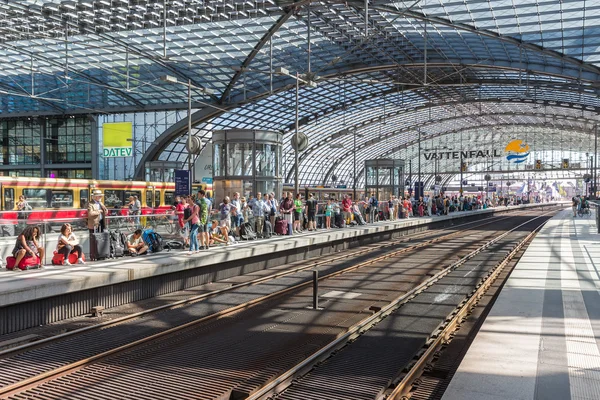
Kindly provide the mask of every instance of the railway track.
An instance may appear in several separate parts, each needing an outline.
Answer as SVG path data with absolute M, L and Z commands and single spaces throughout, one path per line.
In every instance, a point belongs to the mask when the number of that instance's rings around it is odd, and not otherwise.
M 363 256 L 373 252 L 373 249 L 366 249 L 290 270 L 254 280 L 233 288 L 239 292 L 222 304 L 209 301 L 233 290 L 220 291 L 173 304 L 121 320 L 110 321 L 110 325 L 88 328 L 84 331 L 40 342 L 3 352 L 0 367 L 12 370 L 27 371 L 35 360 L 46 360 L 45 364 L 37 366 L 31 374 L 20 379 L 1 379 L 0 397 L 5 398 L 66 398 L 69 397 L 39 397 L 35 388 L 55 381 L 61 376 L 68 376 L 98 365 L 100 360 L 104 360 L 111 356 L 117 357 L 121 354 L 153 354 L 147 347 L 167 347 L 174 343 L 184 343 L 190 332 L 205 332 L 225 326 L 258 304 L 268 304 L 272 307 L 275 300 L 286 294 L 297 294 L 310 284 L 310 280 L 294 275 L 341 259 Z M 329 280 L 342 275 L 347 276 L 357 269 L 372 268 L 376 264 L 399 258 L 418 249 L 431 248 L 433 244 L 455 240 L 458 236 L 465 235 L 464 230 L 450 233 L 437 232 L 436 237 L 379 256 L 346 268 L 330 271 L 320 279 Z M 84 341 L 81 347 L 81 337 L 92 332 L 109 331 L 105 328 L 124 326 L 126 331 L 141 327 L 148 324 L 151 328 L 140 333 L 137 340 L 131 340 L 132 336 L 120 341 L 116 338 L 107 351 L 104 346 Z M 189 321 L 171 329 L 166 321 L 160 321 L 161 312 L 168 310 L 182 312 L 182 305 L 192 305 L 198 303 L 204 305 L 186 316 Z M 229 395 L 235 397 L 254 392 L 266 381 L 270 380 L 277 374 L 267 368 L 252 379 L 246 378 L 247 383 L 240 388 L 230 390 Z M 471 229 L 480 228 L 504 221 L 513 217 L 498 218 L 484 223 L 470 223 Z M 378 246 L 375 249 L 384 249 L 406 243 L 405 239 Z M 116 331 L 106 335 L 105 340 L 110 342 L 112 337 L 123 332 Z M 133 319 L 143 323 L 136 326 L 128 326 L 127 322 Z M 157 318 L 158 323 L 140 317 L 149 315 Z M 345 324 L 338 314 L 338 326 L 344 327 L 350 323 Z M 202 328 L 197 326 L 212 320 L 212 324 Z M 71 349 L 71 354 L 60 353 L 61 344 L 63 350 Z M 141 353 L 130 351 L 135 348 L 144 348 Z M 176 339 L 172 339 L 175 332 L 180 336 Z M 218 310 L 207 314 L 207 309 Z M 294 359 L 295 354 L 286 359 Z

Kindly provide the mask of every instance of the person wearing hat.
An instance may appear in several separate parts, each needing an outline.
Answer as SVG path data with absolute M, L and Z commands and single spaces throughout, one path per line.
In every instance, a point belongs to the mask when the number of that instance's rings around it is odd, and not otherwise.
M 92 200 L 88 205 L 87 216 L 88 228 L 90 233 L 99 232 L 103 232 L 105 229 L 105 217 L 108 213 L 107 209 L 101 201 L 103 194 L 101 190 L 94 190 L 92 193 Z

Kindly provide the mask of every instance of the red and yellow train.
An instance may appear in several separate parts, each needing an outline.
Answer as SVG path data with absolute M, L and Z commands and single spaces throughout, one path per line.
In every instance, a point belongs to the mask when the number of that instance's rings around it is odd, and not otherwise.
M 175 198 L 175 184 L 171 182 L 119 181 L 100 180 L 8 177 L 0 177 L 0 218 L 7 220 L 17 219 L 17 203 L 20 196 L 24 196 L 32 209 L 28 214 L 28 219 L 44 220 L 53 219 L 69 219 L 84 218 L 87 213 L 87 208 L 91 193 L 96 190 L 100 190 L 104 195 L 103 203 L 110 209 L 121 209 L 120 214 L 126 215 L 129 196 L 137 196 L 142 205 L 142 214 L 147 215 L 155 213 L 161 213 L 171 209 Z M 202 189 L 211 191 L 211 187 L 204 184 L 192 184 L 192 193 Z

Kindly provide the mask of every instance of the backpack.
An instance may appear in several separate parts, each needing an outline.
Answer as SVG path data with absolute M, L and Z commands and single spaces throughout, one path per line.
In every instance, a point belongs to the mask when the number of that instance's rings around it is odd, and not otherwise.
M 117 231 L 109 231 L 110 237 L 110 241 L 111 251 L 112 257 L 123 257 L 125 253 L 125 247 L 122 242 L 121 233 Z
M 186 207 L 183 214 L 184 220 L 190 218 L 190 217 L 192 213 L 192 209 L 190 207 Z
M 156 232 L 152 229 L 147 229 L 143 232 L 142 237 L 144 241 L 148 246 L 150 251 L 154 253 L 158 253 L 164 249 L 162 236 Z
M 253 229 L 251 224 L 249 223 L 245 223 L 240 226 L 240 235 L 241 239 L 246 240 L 253 240 L 257 238 L 257 236 Z
M 371 198 L 371 200 L 372 206 L 377 207 L 378 207 L 378 200 L 375 197 Z

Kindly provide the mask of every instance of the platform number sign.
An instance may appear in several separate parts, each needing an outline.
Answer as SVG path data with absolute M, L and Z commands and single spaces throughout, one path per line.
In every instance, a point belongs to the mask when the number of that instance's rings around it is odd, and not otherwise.
M 569 159 L 566 159 L 566 158 L 562 160 L 562 169 L 568 169 L 569 167 Z
M 539 160 L 539 159 L 535 161 L 535 169 L 540 170 L 542 169 L 542 160 Z

